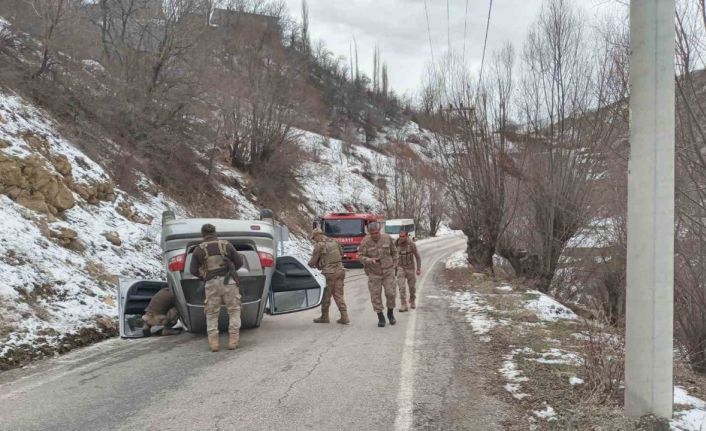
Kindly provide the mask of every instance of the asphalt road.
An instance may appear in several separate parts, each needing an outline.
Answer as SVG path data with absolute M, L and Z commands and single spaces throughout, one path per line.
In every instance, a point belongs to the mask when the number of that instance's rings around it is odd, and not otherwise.
M 352 325 L 314 324 L 315 310 L 264 319 L 261 328 L 243 331 L 239 350 L 209 353 L 205 337 L 189 334 L 130 341 L 114 339 L 29 367 L 0 374 L 0 430 L 402 430 L 485 430 L 502 428 L 496 423 L 504 405 L 483 394 L 483 371 L 474 361 L 474 341 L 467 326 L 439 295 L 438 271 L 443 269 L 443 258 L 464 247 L 461 237 L 435 239 L 420 245 L 426 271 L 420 280 L 419 309 L 406 313 L 397 313 L 398 325 L 378 328 L 362 270 L 348 270 L 346 294 Z M 332 304 L 332 316 L 338 317 L 336 307 Z

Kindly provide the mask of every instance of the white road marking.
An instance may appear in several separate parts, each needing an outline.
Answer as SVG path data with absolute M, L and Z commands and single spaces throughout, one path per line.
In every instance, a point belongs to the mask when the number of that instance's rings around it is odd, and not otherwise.
M 401 363 L 400 387 L 397 399 L 398 410 L 394 425 L 395 431 L 404 431 L 412 429 L 413 421 L 414 376 L 415 370 L 415 359 L 414 348 L 416 328 L 416 317 L 417 315 L 416 310 L 410 312 L 406 330 L 405 340 Z M 417 307 L 419 308 L 422 296 L 421 293 L 434 266 L 443 258 L 448 256 L 443 252 L 428 268 L 420 281 L 416 296 L 417 300 Z

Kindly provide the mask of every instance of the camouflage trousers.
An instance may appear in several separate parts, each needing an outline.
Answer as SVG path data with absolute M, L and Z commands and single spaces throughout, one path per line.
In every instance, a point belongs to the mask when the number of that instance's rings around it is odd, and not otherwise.
M 381 275 L 369 275 L 368 282 L 368 286 L 374 311 L 378 313 L 383 311 L 382 293 L 384 288 L 386 300 L 387 309 L 394 309 L 395 307 L 396 296 L 395 285 L 395 278 L 393 270 L 389 270 Z
M 344 290 L 345 270 L 341 268 L 334 273 L 330 274 L 324 274 L 326 279 L 326 287 L 324 291 L 321 305 L 322 309 L 322 313 L 328 312 L 331 304 L 331 300 L 332 296 L 340 312 L 341 311 L 347 311 L 347 307 L 344 298 Z
M 205 310 L 207 325 L 207 333 L 211 334 L 218 333 L 218 323 L 221 306 L 225 306 L 228 312 L 229 320 L 228 332 L 231 334 L 239 334 L 239 330 L 241 325 L 241 297 L 238 285 L 234 283 L 225 285 L 223 277 L 218 277 L 208 280 L 205 284 L 205 291 L 206 295 Z
M 400 297 L 401 302 L 404 303 L 407 299 L 407 286 L 409 289 L 409 296 L 410 300 L 416 300 L 416 271 L 414 267 L 410 268 L 398 267 L 397 274 L 397 283 L 399 291 Z
M 163 326 L 169 328 L 173 327 L 178 322 L 179 316 L 177 309 L 173 307 L 165 314 L 155 314 L 149 310 L 143 315 L 142 319 L 145 324 L 150 327 L 157 326 Z

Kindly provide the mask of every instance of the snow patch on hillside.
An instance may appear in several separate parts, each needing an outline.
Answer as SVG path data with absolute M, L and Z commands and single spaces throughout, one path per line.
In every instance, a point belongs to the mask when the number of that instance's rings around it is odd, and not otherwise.
M 63 335 L 77 332 L 81 328 L 94 327 L 97 316 L 117 317 L 116 284 L 118 277 L 163 279 L 160 242 L 160 223 L 162 211 L 170 209 L 183 216 L 186 210 L 161 194 L 146 194 L 142 200 L 131 198 L 117 189 L 115 201 L 89 204 L 74 192 L 76 205 L 55 218 L 36 213 L 19 205 L 4 195 L 0 195 L 0 217 L 3 227 L 0 231 L 0 272 L 4 279 L 0 287 L 0 305 L 3 310 L 0 320 L 0 328 L 6 335 L 0 338 L 0 359 L 18 346 L 36 344 L 55 345 Z M 110 179 L 103 169 L 61 136 L 50 118 L 15 95 L 1 95 L 0 100 L 0 138 L 11 145 L 0 153 L 24 158 L 38 155 L 22 137 L 28 133 L 46 141 L 48 156 L 64 155 L 71 163 L 74 182 L 106 182 Z M 51 233 L 69 229 L 76 232 L 79 249 L 65 248 L 51 237 Z M 142 223 L 129 220 L 118 211 L 118 206 L 129 206 L 140 215 Z M 116 246 L 105 237 L 107 233 L 116 234 L 122 244 Z M 153 189 L 144 176 L 140 184 L 147 189 Z
M 671 422 L 671 426 L 672 430 L 683 431 L 701 431 L 706 430 L 706 401 L 700 399 L 692 396 L 683 388 L 676 386 L 674 389 L 674 405 L 686 407 L 685 409 L 675 412 L 674 418 Z
M 456 252 L 451 255 L 446 259 L 445 264 L 446 269 L 454 269 L 467 268 L 471 266 L 468 261 L 468 257 L 467 252 L 462 250 Z
M 72 164 L 72 174 L 74 181 L 81 183 L 92 182 L 105 182 L 110 178 L 101 167 L 86 156 L 69 142 L 60 136 L 53 121 L 44 115 L 36 108 L 28 104 L 16 95 L 0 94 L 0 114 L 5 119 L 5 123 L 0 123 L 0 138 L 11 145 L 2 151 L 7 155 L 25 158 L 34 155 L 37 151 L 30 147 L 22 136 L 28 132 L 35 136 L 41 137 L 47 141 L 53 154 L 66 156 Z
M 615 244 L 619 237 L 618 225 L 615 219 L 611 218 L 595 219 L 587 227 L 580 230 L 567 242 L 567 248 L 591 249 L 600 248 L 606 248 Z
M 342 141 L 325 137 L 312 132 L 300 131 L 300 146 L 317 158 L 317 162 L 305 162 L 299 170 L 300 183 L 308 200 L 310 205 L 315 211 L 317 215 L 335 211 L 344 211 L 348 205 L 367 211 L 380 212 L 382 208 L 376 196 L 376 187 L 362 175 L 368 168 L 363 161 L 367 160 L 368 166 L 376 160 L 387 164 L 386 158 L 369 150 L 356 147 L 352 150 L 357 156 L 348 156 L 343 152 L 344 145 Z
M 534 312 L 540 320 L 544 321 L 553 322 L 561 319 L 572 320 L 578 319 L 578 316 L 570 309 L 549 296 L 535 290 L 530 290 L 526 293 L 537 297 L 524 302 L 524 307 L 529 310 Z

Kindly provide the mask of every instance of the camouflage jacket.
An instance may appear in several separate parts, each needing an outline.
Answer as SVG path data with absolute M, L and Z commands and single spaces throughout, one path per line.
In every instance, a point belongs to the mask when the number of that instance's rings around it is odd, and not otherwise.
M 316 268 L 322 271 L 323 274 L 334 274 L 342 268 L 342 258 L 343 254 L 341 246 L 335 241 L 327 238 L 328 239 L 316 243 L 312 256 L 308 263 L 310 267 Z
M 394 242 L 390 236 L 386 234 L 381 234 L 380 240 L 376 241 L 369 235 L 364 238 L 359 248 L 359 259 L 364 266 L 366 274 L 380 276 L 393 271 L 397 263 L 398 256 L 397 249 Z
M 148 305 L 145 310 L 145 313 L 151 312 L 155 315 L 166 315 L 170 309 L 175 306 L 175 299 L 170 289 L 165 287 L 156 293 L 151 299 Z

